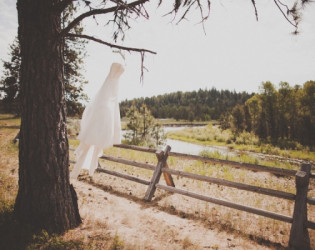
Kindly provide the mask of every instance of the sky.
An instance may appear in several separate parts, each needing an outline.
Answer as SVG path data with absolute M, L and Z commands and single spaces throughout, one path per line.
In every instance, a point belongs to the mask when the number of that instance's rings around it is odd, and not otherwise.
M 204 24 L 204 30 L 200 22 L 198 12 L 194 11 L 188 16 L 189 20 L 185 20 L 177 25 L 172 16 L 164 16 L 169 8 L 166 4 L 157 9 L 155 4 L 148 5 L 147 9 L 150 15 L 150 20 L 141 19 L 132 21 L 132 29 L 127 31 L 125 40 L 116 43 L 128 47 L 137 47 L 156 51 L 156 55 L 146 54 L 144 63 L 148 71 L 144 75 L 144 82 L 140 83 L 140 55 L 136 53 L 125 53 L 125 60 L 111 49 L 91 41 L 87 46 L 87 52 L 88 56 L 85 60 L 84 70 L 83 74 L 88 81 L 85 90 L 89 98 L 93 98 L 103 83 L 113 62 L 120 62 L 125 66 L 125 72 L 121 75 L 119 96 L 120 100 L 151 96 L 179 91 L 188 91 L 215 88 L 219 90 L 223 89 L 252 92 L 258 92 L 262 82 L 270 81 L 277 86 L 282 81 L 287 81 L 291 85 L 302 84 L 309 80 L 315 80 L 315 3 L 308 6 L 304 11 L 299 35 L 291 35 L 294 29 L 284 18 L 277 8 L 272 0 L 264 0 L 256 1 L 259 19 L 257 23 L 251 0 L 223 0 L 212 1 L 210 17 Z M 0 0 L 0 58 L 8 60 L 9 45 L 17 34 L 17 13 L 14 0 Z M 98 25 L 92 18 L 84 20 L 85 34 L 94 36 L 112 43 L 111 37 L 112 27 L 102 25 L 102 16 L 97 17 Z M 0 76 L 2 73 L 2 65 L 0 65 Z

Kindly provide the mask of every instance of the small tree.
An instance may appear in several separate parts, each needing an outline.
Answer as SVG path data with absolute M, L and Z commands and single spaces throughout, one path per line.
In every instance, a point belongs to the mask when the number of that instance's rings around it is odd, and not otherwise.
M 151 134 L 151 138 L 153 139 L 156 146 L 157 147 L 165 145 L 166 135 L 162 126 L 160 123 L 155 123 L 152 128 Z
M 126 116 L 128 117 L 129 121 L 127 124 L 127 128 L 128 130 L 124 137 L 125 137 L 126 141 L 130 144 L 138 145 L 140 142 L 140 135 L 141 133 L 139 131 L 141 121 L 140 116 L 140 115 L 135 104 L 133 103 L 129 110 L 127 110 Z
M 150 110 L 147 108 L 145 104 L 143 104 L 140 109 L 140 114 L 141 124 L 140 128 L 141 132 L 142 140 L 146 141 L 148 137 L 149 135 L 150 137 L 150 133 L 154 124 L 154 118 L 151 114 Z
M 127 112 L 127 118 L 130 120 L 127 124 L 127 128 L 128 130 L 124 136 L 127 143 L 135 145 L 145 145 L 151 147 L 157 147 L 163 145 L 166 138 L 164 131 L 161 124 L 157 123 L 154 118 L 151 114 L 150 110 L 147 108 L 145 104 L 142 105 L 139 112 L 134 102 Z
M 232 111 L 232 117 L 231 126 L 234 132 L 242 132 L 245 128 L 245 115 L 244 111 L 243 106 L 238 104 L 238 105 L 235 106 Z

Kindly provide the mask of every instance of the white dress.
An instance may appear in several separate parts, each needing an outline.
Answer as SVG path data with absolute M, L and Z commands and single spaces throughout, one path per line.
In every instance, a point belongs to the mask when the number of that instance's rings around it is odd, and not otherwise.
M 83 113 L 80 131 L 78 138 L 80 140 L 80 144 L 75 151 L 76 157 L 76 164 L 70 175 L 71 178 L 77 178 L 82 168 L 89 170 L 89 174 L 92 176 L 98 165 L 98 158 L 102 155 L 103 149 L 110 147 L 114 144 L 118 144 L 121 143 L 121 131 L 120 114 L 118 100 L 119 77 L 125 71 L 122 65 L 118 63 L 113 63 L 109 73 L 104 83 L 93 100 L 88 104 Z

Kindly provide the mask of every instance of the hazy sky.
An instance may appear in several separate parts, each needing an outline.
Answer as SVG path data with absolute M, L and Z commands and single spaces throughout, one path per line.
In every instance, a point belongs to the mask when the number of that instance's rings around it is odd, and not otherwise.
M 315 4 L 309 5 L 305 11 L 300 27 L 301 33 L 296 37 L 290 33 L 295 30 L 283 17 L 272 0 L 264 0 L 256 1 L 259 15 L 259 22 L 255 20 L 254 10 L 250 0 L 223 0 L 212 1 L 210 18 L 205 24 L 205 33 L 199 22 L 198 12 L 190 14 L 190 21 L 184 21 L 177 26 L 170 16 L 162 17 L 167 11 L 167 5 L 156 10 L 155 5 L 148 6 L 150 21 L 137 20 L 132 23 L 132 30 L 128 31 L 125 40 L 117 43 L 125 46 L 145 48 L 156 51 L 157 55 L 146 54 L 145 65 L 149 71 L 145 73 L 143 85 L 139 82 L 140 72 L 140 55 L 127 53 L 125 61 L 108 47 L 91 42 L 87 46 L 89 56 L 85 60 L 85 75 L 89 83 L 85 90 L 91 99 L 103 83 L 113 61 L 122 62 L 126 69 L 120 80 L 120 100 L 150 96 L 178 91 L 188 91 L 209 88 L 226 89 L 240 91 L 257 92 L 262 81 L 270 81 L 277 85 L 282 81 L 288 81 L 291 85 L 302 84 L 308 80 L 315 80 Z M 7 59 L 8 47 L 16 34 L 17 26 L 17 15 L 14 0 L 0 0 L 0 58 Z M 102 16 L 98 16 L 98 27 L 92 19 L 84 21 L 85 33 L 111 42 L 110 32 L 113 31 L 111 27 L 104 28 L 101 21 Z

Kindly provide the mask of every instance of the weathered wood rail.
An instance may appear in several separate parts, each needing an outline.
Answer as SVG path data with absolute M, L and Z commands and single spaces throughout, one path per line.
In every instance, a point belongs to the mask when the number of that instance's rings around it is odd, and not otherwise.
M 310 241 L 307 228 L 315 229 L 315 222 L 308 221 L 307 214 L 307 204 L 311 205 L 315 205 L 315 197 L 307 197 L 310 178 L 315 178 L 315 174 L 311 172 L 311 164 L 302 164 L 300 171 L 258 165 L 211 158 L 194 155 L 184 154 L 170 151 L 170 146 L 167 146 L 163 151 L 154 149 L 130 145 L 118 144 L 113 146 L 115 147 L 156 154 L 158 161 L 157 165 L 148 164 L 105 155 L 99 157 L 102 159 L 154 171 L 150 181 L 111 170 L 106 170 L 99 165 L 97 171 L 149 186 L 148 187 L 143 200 L 151 201 L 157 188 L 170 192 L 183 195 L 208 202 L 243 211 L 270 218 L 288 223 L 292 223 L 289 242 L 289 246 L 294 249 L 310 249 Z M 267 172 L 283 176 L 295 176 L 296 190 L 296 194 L 240 183 L 212 177 L 208 176 L 204 176 L 168 168 L 167 162 L 168 156 L 178 157 L 184 159 L 201 161 L 216 164 L 226 165 L 237 168 L 241 168 L 261 172 Z M 292 217 L 265 210 L 236 203 L 196 193 L 181 189 L 175 187 L 172 177 L 174 175 L 206 182 L 270 196 L 294 201 L 294 211 Z M 159 180 L 163 173 L 167 185 L 159 184 Z

